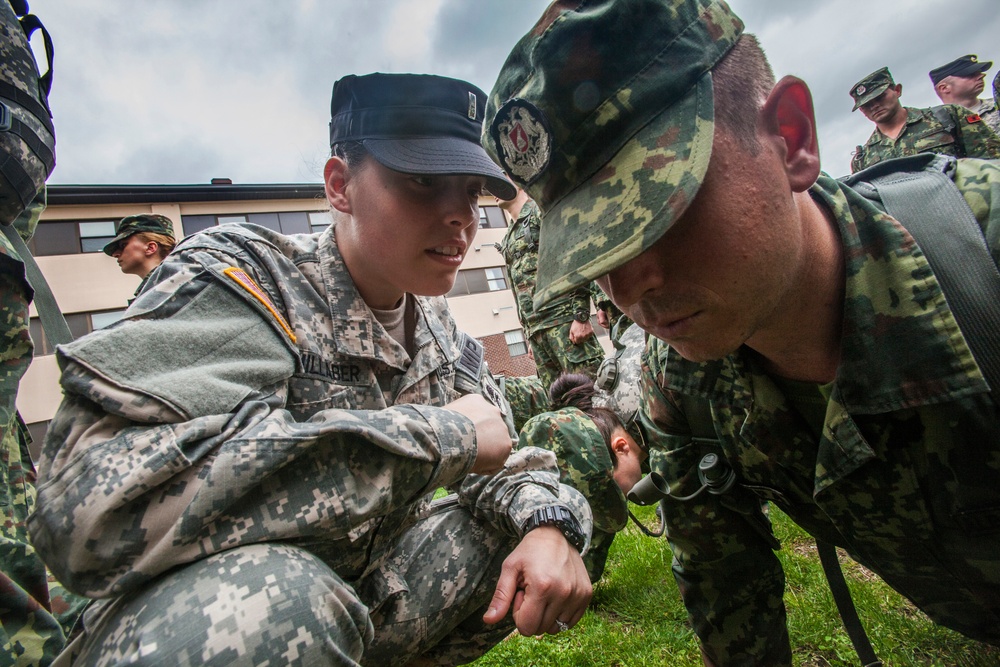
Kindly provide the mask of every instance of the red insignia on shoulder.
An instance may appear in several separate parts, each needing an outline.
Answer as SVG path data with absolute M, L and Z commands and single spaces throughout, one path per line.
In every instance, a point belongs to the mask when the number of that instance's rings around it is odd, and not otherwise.
M 976 114 L 971 114 L 966 117 L 967 122 L 971 124 L 972 123 L 979 122 L 982 120 L 980 115 Z

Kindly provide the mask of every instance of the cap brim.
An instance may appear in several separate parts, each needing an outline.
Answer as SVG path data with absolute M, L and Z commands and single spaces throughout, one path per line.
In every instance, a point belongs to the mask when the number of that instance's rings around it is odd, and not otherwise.
M 103 252 L 110 257 L 120 242 L 130 236 L 136 232 L 129 232 L 124 234 L 120 234 L 116 236 L 108 243 L 103 247 Z
M 376 160 L 388 168 L 405 173 L 429 175 L 475 175 L 485 177 L 487 190 L 493 195 L 503 200 L 512 200 L 516 194 L 516 188 L 503 172 L 489 157 L 480 144 L 454 137 L 422 137 L 418 138 L 370 139 L 363 140 L 364 145 Z
M 975 74 L 986 72 L 992 65 L 992 61 L 982 62 L 970 63 L 966 66 L 959 69 L 954 75 L 966 77 Z
M 707 72 L 685 97 L 664 110 L 634 135 L 603 168 L 544 213 L 540 233 L 537 282 L 534 302 L 537 309 L 562 294 L 588 283 L 636 257 L 655 243 L 687 209 L 702 183 L 712 151 L 714 127 L 712 77 Z
M 884 93 L 890 86 L 890 84 L 885 84 L 865 93 L 865 95 L 858 99 L 852 109 L 852 112 L 855 111 L 865 104 L 875 99 Z

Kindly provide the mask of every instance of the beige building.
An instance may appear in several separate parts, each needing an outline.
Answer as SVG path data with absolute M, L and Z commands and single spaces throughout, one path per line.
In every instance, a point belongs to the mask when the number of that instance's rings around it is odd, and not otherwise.
M 99 186 L 51 185 L 48 191 L 48 204 L 30 246 L 75 337 L 118 321 L 139 283 L 138 276 L 121 274 L 116 262 L 101 251 L 114 234 L 115 221 L 135 213 L 157 213 L 172 219 L 177 239 L 226 222 L 249 222 L 288 234 L 321 231 L 330 221 L 322 184 L 233 185 L 228 179 L 214 179 L 210 185 L 159 185 Z M 535 373 L 518 317 L 503 260 L 493 245 L 504 237 L 508 220 L 491 197 L 481 199 L 480 227 L 473 249 L 467 254 L 454 287 L 447 297 L 459 327 L 485 344 L 488 363 L 494 372 L 517 376 Z M 61 400 L 57 364 L 32 305 L 31 335 L 35 345 L 35 358 L 21 384 L 17 405 L 35 440 L 36 453 L 46 427 Z M 593 323 L 606 350 L 612 349 L 606 331 Z

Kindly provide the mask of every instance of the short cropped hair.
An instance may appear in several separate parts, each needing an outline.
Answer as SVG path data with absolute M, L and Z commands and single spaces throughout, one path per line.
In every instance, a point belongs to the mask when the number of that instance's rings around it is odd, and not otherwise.
M 745 32 L 738 40 L 730 52 L 712 68 L 715 115 L 716 123 L 735 137 L 742 145 L 754 154 L 759 148 L 757 133 L 757 121 L 758 113 L 775 84 L 775 77 L 762 48 L 754 35 Z

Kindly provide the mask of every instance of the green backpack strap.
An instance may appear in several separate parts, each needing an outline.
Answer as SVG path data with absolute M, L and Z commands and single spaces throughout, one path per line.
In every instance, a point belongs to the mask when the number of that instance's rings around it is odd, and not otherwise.
M 1000 276 L 986 242 L 983 231 L 952 177 L 957 165 L 954 157 L 926 153 L 886 161 L 845 178 L 843 182 L 860 194 L 880 205 L 909 231 L 926 257 L 940 284 L 954 316 L 996 400 L 1000 394 L 1000 286 Z

